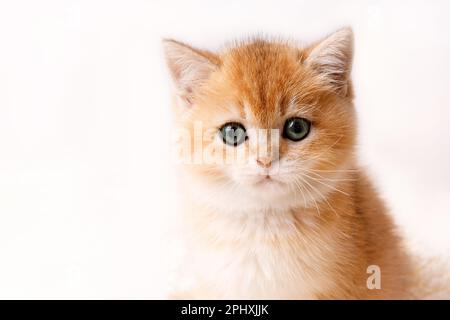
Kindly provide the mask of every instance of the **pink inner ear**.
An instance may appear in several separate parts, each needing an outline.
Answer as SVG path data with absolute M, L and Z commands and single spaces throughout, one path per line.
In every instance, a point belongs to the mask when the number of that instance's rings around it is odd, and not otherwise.
M 190 97 L 186 96 L 183 97 L 183 98 L 186 102 L 186 104 L 190 107 L 192 106 L 192 102 Z
M 185 102 L 189 108 L 190 107 L 192 106 L 192 95 L 193 91 L 191 87 L 186 87 L 183 92 L 180 96 Z

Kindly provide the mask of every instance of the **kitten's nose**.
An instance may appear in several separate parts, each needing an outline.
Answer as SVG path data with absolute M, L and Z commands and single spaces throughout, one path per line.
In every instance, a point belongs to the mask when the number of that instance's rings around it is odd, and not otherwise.
M 270 168 L 272 164 L 272 158 L 270 157 L 259 157 L 256 161 L 258 165 L 264 168 Z

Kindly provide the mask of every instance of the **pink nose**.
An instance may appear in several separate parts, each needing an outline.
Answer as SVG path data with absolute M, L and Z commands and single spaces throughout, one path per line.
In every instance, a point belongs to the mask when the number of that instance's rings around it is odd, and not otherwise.
M 269 157 L 261 157 L 256 160 L 256 161 L 258 165 L 264 168 L 270 168 L 272 164 L 272 159 Z

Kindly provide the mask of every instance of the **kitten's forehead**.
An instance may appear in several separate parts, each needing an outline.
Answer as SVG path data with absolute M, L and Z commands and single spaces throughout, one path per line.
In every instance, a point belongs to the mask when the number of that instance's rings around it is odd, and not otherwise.
M 277 119 L 285 112 L 287 107 L 292 104 L 292 101 L 299 74 L 302 70 L 301 61 L 301 50 L 282 43 L 273 43 L 260 40 L 257 40 L 250 43 L 242 44 L 229 49 L 222 57 L 224 70 L 231 83 L 237 90 L 243 111 L 247 118 L 252 119 L 263 127 L 271 127 L 276 119 Z

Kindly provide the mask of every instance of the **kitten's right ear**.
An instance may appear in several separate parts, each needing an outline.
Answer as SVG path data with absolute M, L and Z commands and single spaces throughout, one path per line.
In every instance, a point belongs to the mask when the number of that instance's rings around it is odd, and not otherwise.
M 212 53 L 195 49 L 178 41 L 165 39 L 163 42 L 164 51 L 167 64 L 179 95 L 187 104 L 191 104 L 192 100 L 191 101 L 192 94 L 196 88 L 200 86 L 218 66 L 219 61 L 217 57 Z
M 338 92 L 345 95 L 348 93 L 353 54 L 353 32 L 351 28 L 347 27 L 337 31 L 318 43 L 312 46 L 308 55 L 305 61 L 305 63 L 322 75 L 328 84 L 329 84 Z

